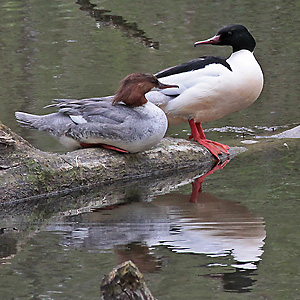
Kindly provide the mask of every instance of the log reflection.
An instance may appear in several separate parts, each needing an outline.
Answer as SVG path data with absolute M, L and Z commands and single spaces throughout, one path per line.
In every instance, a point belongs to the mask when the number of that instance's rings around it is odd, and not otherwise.
M 109 10 L 94 8 L 98 5 L 93 4 L 88 0 L 78 0 L 76 3 L 80 5 L 80 10 L 88 12 L 89 15 L 96 20 L 98 27 L 108 27 L 122 31 L 128 38 L 135 38 L 139 40 L 144 46 L 155 49 L 159 49 L 159 42 L 153 40 L 146 35 L 145 31 L 139 29 L 136 22 L 131 22 L 133 23 L 127 21 L 121 16 L 110 14 Z

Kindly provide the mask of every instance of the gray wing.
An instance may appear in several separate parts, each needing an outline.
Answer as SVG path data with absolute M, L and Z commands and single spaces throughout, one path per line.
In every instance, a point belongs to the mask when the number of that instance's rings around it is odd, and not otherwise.
M 112 105 L 113 95 L 108 97 L 96 98 L 90 98 L 77 100 L 69 99 L 62 99 L 54 100 L 57 102 L 56 107 L 59 108 L 59 112 L 70 117 L 74 122 L 79 124 L 81 123 L 92 122 L 114 124 L 123 123 L 129 114 L 134 116 L 131 116 L 137 119 L 138 115 L 133 109 L 122 104 Z M 78 118 L 74 118 L 75 115 Z M 82 117 L 81 121 L 79 117 Z
M 122 139 L 125 131 L 126 132 L 134 130 L 133 125 L 136 125 L 141 120 L 141 116 L 139 112 L 122 104 L 113 105 L 111 103 L 113 96 L 109 97 L 99 98 L 93 98 L 77 100 L 60 99 L 56 105 L 59 109 L 59 113 L 69 116 L 74 123 L 67 131 L 66 135 L 78 140 L 94 138 L 114 139 Z
M 84 124 L 80 124 L 72 126 L 71 126 L 65 134 L 65 135 L 73 138 L 78 141 L 95 139 L 116 140 L 121 140 L 124 135 L 122 123 L 115 124 L 97 123 L 86 123 Z
M 99 133 L 103 129 L 107 134 L 116 136 L 120 135 L 119 132 L 130 125 L 130 120 L 139 121 L 140 115 L 135 110 L 122 104 L 114 105 L 111 103 L 113 96 L 109 97 L 83 99 L 78 100 L 74 99 L 57 99 L 55 104 L 50 105 L 58 108 L 59 112 L 41 116 L 20 112 L 15 113 L 18 122 L 24 127 L 46 131 L 56 136 L 64 135 L 68 131 L 71 135 L 71 131 L 78 136 L 80 135 L 80 131 L 85 132 L 85 134 Z

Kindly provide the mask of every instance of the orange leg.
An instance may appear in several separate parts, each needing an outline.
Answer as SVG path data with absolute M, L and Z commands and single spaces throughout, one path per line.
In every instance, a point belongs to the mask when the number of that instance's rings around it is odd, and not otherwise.
M 213 141 L 206 139 L 206 138 L 204 133 L 200 122 L 194 122 L 194 119 L 189 119 L 189 123 L 191 130 L 191 134 L 190 139 L 192 138 L 200 144 L 204 146 L 206 148 L 219 160 L 218 155 L 222 153 L 230 154 L 228 153 L 229 146 Z

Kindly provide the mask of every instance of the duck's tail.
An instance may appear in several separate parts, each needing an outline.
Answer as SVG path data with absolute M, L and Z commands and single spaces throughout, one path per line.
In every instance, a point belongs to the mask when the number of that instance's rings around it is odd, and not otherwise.
M 41 131 L 45 131 L 59 137 L 64 133 L 73 122 L 69 117 L 59 113 L 53 113 L 46 115 L 40 115 L 42 116 L 21 112 L 15 112 L 16 119 L 20 123 L 22 127 L 33 129 L 37 129 Z
M 42 120 L 43 116 L 40 116 L 22 112 L 15 112 L 16 120 L 17 118 L 18 123 L 20 123 L 22 127 L 33 129 L 37 129 L 42 130 L 41 127 L 44 122 Z

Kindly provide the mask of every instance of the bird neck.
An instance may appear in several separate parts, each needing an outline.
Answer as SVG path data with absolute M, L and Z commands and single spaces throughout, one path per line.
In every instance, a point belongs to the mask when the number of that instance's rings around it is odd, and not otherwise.
M 232 44 L 233 52 L 236 52 L 242 50 L 248 50 L 251 52 L 253 52 L 256 45 L 256 43 L 253 37 L 250 34 L 245 36 L 241 36 L 235 40 L 237 41 Z

